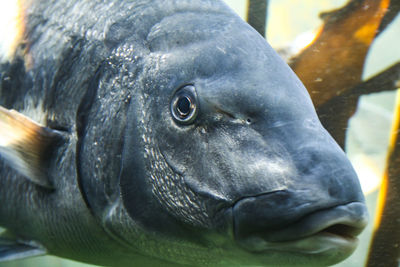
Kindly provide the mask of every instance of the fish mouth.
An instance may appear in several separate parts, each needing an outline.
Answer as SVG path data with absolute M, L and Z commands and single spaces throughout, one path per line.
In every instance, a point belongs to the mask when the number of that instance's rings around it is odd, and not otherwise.
M 334 207 L 313 212 L 290 224 L 281 229 L 278 229 L 254 233 L 238 240 L 242 247 L 247 250 L 256 253 L 272 251 L 307 254 L 333 254 L 344 259 L 354 251 L 358 243 L 358 236 L 367 225 L 368 217 L 367 211 L 365 205 L 360 202 L 353 202 L 348 204 Z

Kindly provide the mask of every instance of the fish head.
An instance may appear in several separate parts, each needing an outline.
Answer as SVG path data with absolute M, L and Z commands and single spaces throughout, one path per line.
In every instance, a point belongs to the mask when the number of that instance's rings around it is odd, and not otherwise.
M 153 233 L 175 245 L 184 244 L 185 256 L 171 253 L 167 260 L 190 263 L 200 251 L 206 251 L 203 257 L 215 264 L 290 264 L 294 262 L 302 264 L 333 264 L 349 256 L 357 245 L 357 236 L 367 224 L 367 212 L 357 175 L 342 150 L 320 123 L 307 91 L 293 72 L 259 34 L 233 14 L 187 13 L 168 16 L 152 28 L 146 39 L 149 49 L 148 55 L 143 58 L 140 77 L 136 81 L 137 93 L 132 97 L 125 136 L 120 185 L 123 202 L 131 217 L 141 228 Z M 190 254 L 189 249 L 198 251 Z

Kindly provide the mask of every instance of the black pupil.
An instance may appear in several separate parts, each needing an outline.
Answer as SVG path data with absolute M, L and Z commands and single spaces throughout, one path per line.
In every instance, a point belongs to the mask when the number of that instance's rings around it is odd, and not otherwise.
M 190 100 L 187 96 L 181 96 L 178 100 L 176 107 L 177 107 L 177 110 L 181 116 L 187 116 L 190 112 L 191 101 Z

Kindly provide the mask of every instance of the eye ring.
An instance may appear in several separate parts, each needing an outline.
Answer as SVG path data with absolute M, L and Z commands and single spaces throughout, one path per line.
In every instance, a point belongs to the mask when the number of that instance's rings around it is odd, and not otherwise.
M 197 96 L 195 88 L 193 85 L 186 85 L 175 92 L 174 96 L 173 96 L 171 101 L 170 108 L 172 116 L 176 122 L 187 125 L 193 122 L 197 115 L 199 107 L 198 106 Z

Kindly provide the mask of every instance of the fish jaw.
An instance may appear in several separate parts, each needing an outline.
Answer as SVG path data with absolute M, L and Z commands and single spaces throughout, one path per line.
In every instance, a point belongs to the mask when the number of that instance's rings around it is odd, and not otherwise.
M 236 242 L 244 249 L 250 252 L 259 254 L 275 252 L 300 254 L 311 259 L 315 257 L 322 257 L 327 259 L 332 264 L 339 262 L 351 255 L 358 245 L 358 236 L 366 226 L 368 221 L 368 213 L 365 204 L 361 202 L 355 202 L 312 211 L 299 218 L 294 216 L 287 222 L 278 227 L 262 229 L 259 225 L 255 227 L 246 215 L 246 211 L 257 202 L 259 197 L 254 198 L 245 198 L 237 202 L 233 208 L 233 229 Z M 298 209 L 308 210 L 307 205 L 304 205 Z M 279 216 L 278 212 L 275 216 Z

